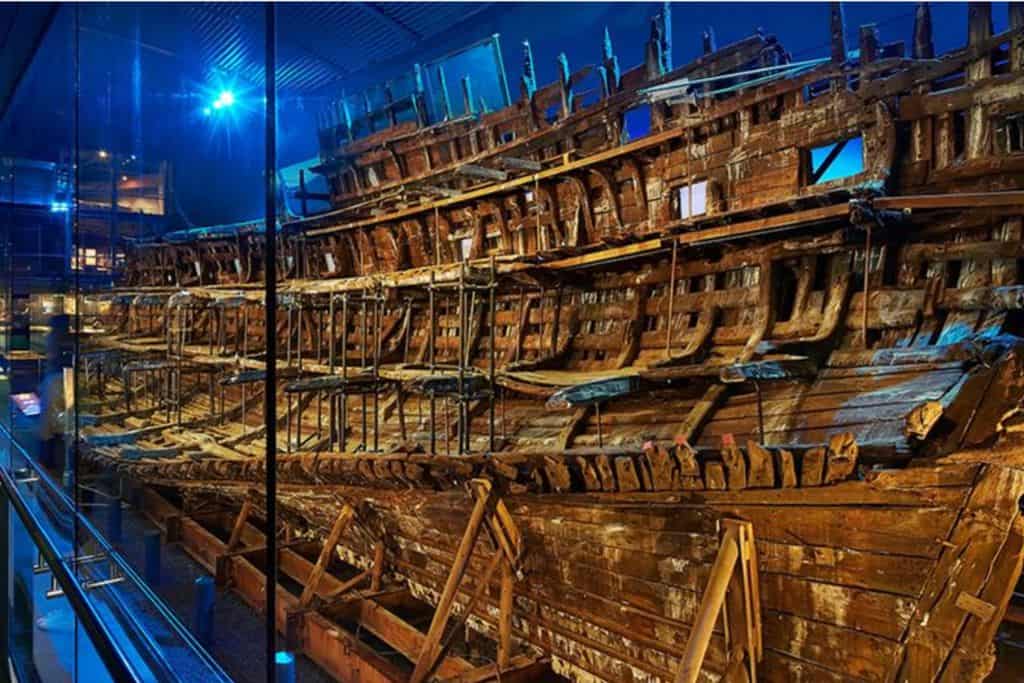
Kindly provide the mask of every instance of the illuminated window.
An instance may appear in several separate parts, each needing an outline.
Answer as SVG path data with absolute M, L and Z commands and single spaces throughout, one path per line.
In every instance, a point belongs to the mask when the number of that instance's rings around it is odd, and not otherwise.
M 109 253 L 92 248 L 78 247 L 71 257 L 71 268 L 75 270 L 90 269 L 109 270 L 111 266 Z
M 840 179 L 855 175 L 863 171 L 863 150 L 862 139 L 860 136 L 839 141 L 811 149 L 809 156 L 809 165 L 808 184 L 812 185 Z
M 705 179 L 678 187 L 679 213 L 679 217 L 684 219 L 705 214 L 707 213 L 707 182 Z

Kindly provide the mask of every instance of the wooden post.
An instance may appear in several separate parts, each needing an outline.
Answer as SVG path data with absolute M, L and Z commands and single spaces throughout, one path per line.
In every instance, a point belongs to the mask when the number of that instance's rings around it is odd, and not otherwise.
M 991 138 L 991 127 L 988 117 L 988 107 L 978 104 L 973 104 L 968 111 L 965 151 L 967 159 L 979 158 L 989 153 Z M 969 2 L 968 7 L 968 47 L 981 45 L 993 35 L 991 3 L 985 2 Z M 967 68 L 967 79 L 969 83 L 981 81 L 991 76 L 992 59 L 990 53 L 970 63 Z
M 672 322 L 676 283 L 675 278 L 677 267 L 678 240 L 673 240 L 672 249 L 672 255 L 670 269 L 670 283 L 668 297 L 668 310 L 666 320 L 666 359 L 671 358 L 671 353 L 673 330 L 673 324 Z
M 650 36 L 645 46 L 645 54 L 644 67 L 645 79 L 649 81 L 657 79 L 663 73 L 662 68 L 660 54 L 660 30 L 656 19 L 652 19 L 651 24 Z
M 350 523 L 354 515 L 354 509 L 347 503 L 340 512 L 322 548 L 317 561 L 310 574 L 300 598 L 300 607 L 308 607 L 312 600 L 322 577 L 327 568 L 331 557 L 342 535 Z
M 513 583 L 514 577 L 513 568 L 509 559 L 505 557 L 501 564 L 501 589 L 499 605 L 498 644 L 497 665 L 499 670 L 506 670 L 509 666 L 511 655 L 511 643 L 513 596 Z
M 446 121 L 451 117 L 451 107 L 445 74 L 443 66 L 439 65 L 436 72 L 437 76 L 440 102 L 442 106 L 442 119 Z
M 506 559 L 501 552 L 495 552 L 488 563 L 483 575 L 455 623 L 452 634 L 456 633 L 462 629 L 482 595 L 490 584 L 492 578 L 499 565 L 503 563 Z M 445 657 L 452 642 L 451 634 L 448 639 L 437 647 L 431 657 L 422 680 L 430 680 Z
M 717 48 L 716 36 L 713 27 L 707 25 L 702 34 L 702 53 L 706 55 L 715 52 Z
M 250 500 L 245 500 L 236 519 L 230 535 L 228 543 L 226 547 L 226 552 L 231 552 L 238 548 L 240 544 L 242 532 L 252 510 L 252 504 Z
M 383 541 L 378 541 L 375 547 L 374 560 L 371 576 L 371 592 L 377 593 L 380 589 L 385 560 L 385 547 Z
M 602 45 L 602 68 L 604 69 L 602 81 L 603 89 L 603 97 L 608 97 L 620 89 L 621 81 L 620 67 L 616 56 L 615 56 L 609 31 L 606 25 L 604 32 L 604 39 Z
M 65 429 L 65 434 L 71 434 L 76 432 L 75 426 L 76 402 L 75 372 L 73 367 L 64 367 L 62 370 L 62 389 L 64 401 Z M 126 392 L 130 399 L 130 395 L 131 389 L 129 380 L 126 387 Z
M 912 55 L 914 59 L 934 59 L 934 49 L 930 8 L 927 2 L 920 2 L 916 9 L 913 30 L 913 40 Z
M 571 74 L 566 53 L 560 53 L 557 58 L 557 66 L 559 75 L 561 118 L 567 118 L 572 112 L 574 107 Z
M 841 2 L 830 2 L 830 28 L 831 58 L 834 63 L 841 64 L 846 61 L 846 50 L 844 16 L 843 8 Z
M 879 48 L 879 33 L 876 23 L 861 25 L 859 28 L 859 38 L 860 60 L 861 65 L 869 64 L 877 60 Z
M 522 44 L 523 50 L 523 65 L 521 81 L 521 94 L 524 100 L 529 101 L 537 89 L 535 71 L 531 47 L 528 40 L 524 40 Z
M 484 521 L 490 497 L 490 492 L 477 498 L 468 523 L 455 556 L 454 562 L 432 620 L 431 625 L 418 657 L 414 671 L 410 679 L 410 683 L 422 683 L 426 678 L 436 657 L 436 653 L 456 595 Z
M 1010 67 L 1011 71 L 1016 72 L 1024 71 L 1024 35 L 1018 34 L 1011 40 L 1010 51 Z M 1011 2 L 1008 9 L 1009 17 L 1009 25 L 1010 29 L 1019 29 L 1024 27 L 1024 3 L 1018 2 Z

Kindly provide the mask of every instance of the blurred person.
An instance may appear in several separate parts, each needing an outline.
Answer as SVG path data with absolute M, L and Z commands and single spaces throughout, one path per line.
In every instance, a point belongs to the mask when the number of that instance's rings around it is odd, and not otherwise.
M 48 469 L 62 471 L 65 467 L 65 433 L 66 427 L 65 400 L 63 370 L 71 364 L 72 338 L 70 332 L 70 317 L 65 314 L 58 314 L 51 318 L 46 341 L 46 356 L 43 376 L 39 387 L 40 413 L 38 432 L 40 445 L 39 458 L 42 465 Z

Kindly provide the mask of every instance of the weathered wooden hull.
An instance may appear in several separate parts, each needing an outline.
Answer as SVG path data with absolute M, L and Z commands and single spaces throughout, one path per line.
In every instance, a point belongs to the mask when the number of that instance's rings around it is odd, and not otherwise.
M 967 46 L 933 60 L 927 7 L 918 7 L 912 60 L 863 26 L 858 61 L 850 64 L 838 6 L 832 11 L 833 60 L 794 68 L 773 38 L 751 36 L 669 72 L 662 58 L 665 15 L 655 20 L 645 64 L 608 80 L 617 67 L 607 40 L 601 100 L 573 108 L 572 88 L 590 67 L 541 89 L 525 77 L 523 99 L 503 110 L 423 128 L 404 123 L 353 141 L 350 121 L 319 130 L 333 211 L 291 223 L 276 239 L 278 261 L 267 264 L 260 226 L 138 248 L 98 344 L 129 356 L 167 359 L 118 385 L 125 398 L 82 434 L 89 460 L 183 500 L 183 512 L 150 511 L 170 531 L 176 514 L 196 557 L 260 608 L 260 532 L 245 516 L 265 516 L 266 447 L 276 445 L 279 521 L 288 538 L 329 539 L 350 505 L 359 522 L 314 563 L 287 548 L 281 560 L 318 607 L 278 586 L 279 630 L 342 681 L 357 676 L 349 650 L 366 665 L 365 680 L 407 680 L 411 671 L 368 651 L 355 634 L 365 627 L 414 664 L 429 637 L 383 613 L 383 597 L 351 595 L 340 577 L 315 578 L 335 553 L 362 572 L 382 569 L 447 618 L 445 586 L 479 506 L 466 482 L 488 482 L 523 536 L 510 608 L 507 575 L 492 578 L 472 611 L 471 626 L 502 643 L 509 613 L 514 645 L 579 683 L 674 681 L 720 551 L 722 520 L 746 520 L 755 538 L 764 651 L 756 678 L 767 681 L 981 681 L 992 666 L 992 641 L 1022 566 L 1024 445 L 1015 426 L 1024 392 L 1024 174 L 1024 12 L 1012 7 L 1008 32 L 993 36 L 986 5 L 969 13 Z M 269 336 L 278 339 L 277 442 L 263 440 L 264 349 Z M 699 676 L 725 680 L 740 659 L 719 622 Z M 456 604 L 467 605 L 497 555 L 484 542 L 473 555 Z M 250 548 L 242 553 L 187 516 L 214 507 L 221 535 L 238 530 Z M 634 141 L 622 135 L 625 116 L 650 104 L 651 133 Z M 828 167 L 853 139 L 862 147 L 859 168 L 829 179 Z M 261 280 L 278 278 L 277 329 L 268 329 Z M 651 88 L 679 88 L 691 97 L 651 100 Z M 448 657 L 445 674 L 466 672 L 467 662 Z M 105 385 L 86 370 L 86 390 Z M 498 678 L 478 670 L 461 682 Z
M 990 453 L 968 452 L 829 486 L 724 491 L 547 495 L 511 494 L 503 497 L 528 547 L 515 589 L 513 630 L 516 647 L 552 658 L 555 670 L 576 681 L 672 681 L 718 547 L 719 523 L 723 518 L 750 520 L 756 530 L 765 654 L 758 668 L 760 681 L 982 680 L 993 664 L 992 641 L 1024 558 L 1019 501 L 1024 492 L 1024 471 L 1013 462 L 1017 448 L 1003 446 L 999 451 L 1011 464 L 1000 464 Z M 473 503 L 465 491 L 384 490 L 361 486 L 283 484 L 277 497 L 283 515 L 314 539 L 329 529 L 342 501 L 357 502 L 370 535 L 358 534 L 340 543 L 339 554 L 355 566 L 369 567 L 374 535 L 385 537 L 389 571 L 405 580 L 415 595 L 436 604 Z M 236 503 L 259 496 L 260 482 L 169 481 L 155 477 L 150 483 L 181 488 L 189 498 Z M 495 579 L 469 620 L 474 629 L 496 636 L 498 585 Z M 720 630 L 713 639 L 701 680 L 717 680 L 728 659 Z M 473 557 L 460 599 L 464 603 L 477 585 L 491 551 Z

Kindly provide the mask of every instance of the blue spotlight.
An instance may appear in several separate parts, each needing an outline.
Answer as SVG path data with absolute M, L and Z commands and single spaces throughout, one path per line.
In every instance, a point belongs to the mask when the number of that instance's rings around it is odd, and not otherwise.
M 219 90 L 219 94 L 206 106 L 202 108 L 202 114 L 206 117 L 210 117 L 215 113 L 219 113 L 230 108 L 233 108 L 236 103 L 236 97 L 233 91 L 225 89 L 226 90 Z

